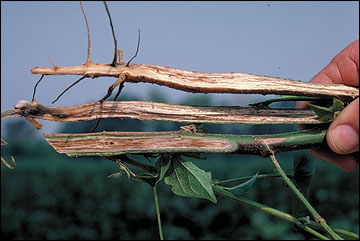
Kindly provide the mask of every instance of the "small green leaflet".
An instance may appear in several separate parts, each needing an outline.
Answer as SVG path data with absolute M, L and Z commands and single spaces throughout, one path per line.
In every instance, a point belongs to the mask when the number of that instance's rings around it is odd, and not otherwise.
M 217 203 L 217 200 L 212 188 L 211 181 L 211 173 L 200 169 L 191 162 L 181 160 L 180 155 L 174 155 L 170 166 L 167 174 L 164 178 L 164 182 L 170 186 L 171 186 L 171 189 L 176 195 L 188 197 L 195 197 L 207 199 L 214 203 Z
M 233 187 L 228 187 L 218 186 L 225 190 L 232 192 L 233 194 L 238 196 L 242 195 L 248 191 L 252 186 L 255 182 L 257 178 L 259 172 L 257 172 L 252 178 L 245 182 L 240 184 Z
M 329 107 L 325 107 L 312 104 L 307 104 L 317 115 L 317 119 L 324 122 L 329 122 L 333 121 L 336 117 L 344 108 L 344 104 L 341 100 L 334 98 L 333 101 L 333 105 Z

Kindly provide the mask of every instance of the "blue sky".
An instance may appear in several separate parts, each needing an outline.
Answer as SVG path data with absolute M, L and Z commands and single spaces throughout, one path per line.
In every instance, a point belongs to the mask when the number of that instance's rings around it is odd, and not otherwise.
M 334 56 L 351 42 L 359 38 L 359 1 L 303 2 L 223 2 L 132 2 L 108 2 L 119 46 L 123 50 L 125 62 L 131 58 L 135 52 L 137 41 L 137 30 L 141 28 L 141 42 L 139 55 L 132 63 L 163 65 L 181 69 L 205 72 L 239 72 L 273 76 L 308 81 L 328 63 Z M 33 87 L 40 76 L 31 74 L 30 69 L 36 66 L 52 66 L 47 55 L 50 55 L 57 66 L 79 65 L 86 61 L 87 47 L 87 32 L 79 2 L 30 2 L 1 1 L 1 112 L 10 109 L 21 99 L 31 101 Z M 98 63 L 111 63 L 114 46 L 107 16 L 102 2 L 83 2 L 90 26 L 92 49 L 92 61 Z M 76 105 L 98 100 L 104 96 L 109 85 L 114 82 L 115 78 L 99 78 L 84 80 L 65 94 L 54 106 L 65 106 Z M 37 89 L 37 99 L 39 103 L 50 106 L 52 101 L 70 84 L 78 78 L 77 76 L 46 76 Z M 168 94 L 172 103 L 179 103 L 191 94 L 149 84 L 134 84 L 126 83 L 122 93 L 138 94 L 142 100 L 147 100 L 149 92 L 154 89 Z M 220 102 L 225 101 L 233 105 L 245 105 L 257 98 L 269 98 L 260 96 L 224 94 L 210 94 Z M 43 132 L 54 131 L 56 125 L 42 120 L 45 127 Z M 2 120 L 2 124 L 13 119 Z

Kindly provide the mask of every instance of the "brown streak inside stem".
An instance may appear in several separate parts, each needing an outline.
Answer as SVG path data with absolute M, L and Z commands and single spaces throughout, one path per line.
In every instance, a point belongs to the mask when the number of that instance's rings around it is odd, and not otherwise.
M 40 104 L 25 101 L 21 101 L 16 110 L 9 111 L 2 114 L 2 117 L 19 116 L 23 116 L 29 118 L 65 122 L 87 121 L 102 118 L 129 118 L 142 120 L 163 121 L 171 121 L 183 123 L 195 123 L 250 124 L 282 124 L 286 123 L 297 124 L 319 124 L 323 122 L 315 119 L 316 115 L 311 109 L 264 109 L 229 106 L 196 106 L 178 105 L 148 101 L 108 101 L 101 103 L 98 102 L 70 107 L 46 107 Z
M 176 89 L 196 93 L 227 93 L 250 94 L 272 94 L 283 95 L 306 96 L 318 97 L 323 98 L 336 97 L 343 100 L 350 101 L 359 96 L 359 88 L 336 84 L 325 85 L 291 80 L 281 78 L 240 73 L 204 73 L 188 71 L 161 66 L 132 64 L 129 68 L 122 64 L 115 67 L 102 64 L 93 64 L 89 66 L 80 65 L 82 66 L 58 67 L 56 70 L 52 68 L 40 68 L 36 67 L 32 69 L 32 73 L 52 75 L 74 75 L 103 76 L 119 77 L 122 73 L 127 76 L 126 82 L 141 82 L 152 83 L 165 86 Z

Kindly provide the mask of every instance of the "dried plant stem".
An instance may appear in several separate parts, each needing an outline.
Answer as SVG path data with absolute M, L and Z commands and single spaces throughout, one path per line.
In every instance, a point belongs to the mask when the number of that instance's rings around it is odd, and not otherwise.
M 350 101 L 359 96 L 359 88 L 336 84 L 321 84 L 297 81 L 280 78 L 240 73 L 204 73 L 182 70 L 168 67 L 151 65 L 133 64 L 129 67 L 122 65 L 114 67 L 104 64 L 93 64 L 87 65 L 51 68 L 35 67 L 30 71 L 35 74 L 54 75 L 82 75 L 90 77 L 110 76 L 118 78 L 122 74 L 126 76 L 126 82 L 143 82 L 157 84 L 184 91 L 196 93 L 228 93 L 251 94 L 270 94 L 283 95 L 306 96 L 318 97 L 323 98 L 336 97 L 342 100 Z
M 82 2 L 80 0 L 80 4 L 81 8 L 85 21 L 87 29 L 88 37 L 88 48 L 87 59 L 86 64 L 92 63 L 91 60 L 91 47 L 90 34 L 90 30 L 86 14 L 84 9 L 83 6 Z
M 10 169 L 14 169 L 16 167 L 16 163 L 14 158 L 15 157 L 11 156 L 11 160 L 13 164 L 12 166 L 8 163 L 7 163 L 5 159 L 1 156 L 1 160 L 5 166 L 9 168 Z
M 12 166 L 8 163 L 6 161 L 3 157 L 4 156 L 1 156 L 1 160 L 5 166 L 9 168 L 10 169 L 14 169 L 16 166 L 16 162 L 13 156 L 11 156 L 11 160 L 13 164 Z M 1 139 L 1 146 L 5 145 L 9 145 L 8 144 L 2 137 Z
M 1 118 L 10 117 L 23 117 L 35 119 L 41 119 L 50 121 L 67 122 L 87 121 L 102 118 L 129 118 L 141 120 L 158 121 L 170 121 L 182 123 L 201 123 L 224 124 L 317 124 L 324 123 L 316 119 L 316 115 L 311 109 L 282 109 L 256 108 L 232 106 L 196 106 L 178 105 L 148 101 L 107 101 L 102 103 L 96 102 L 70 107 L 47 107 L 37 103 L 38 102 L 19 101 L 14 110 L 10 110 L 1 114 Z
M 225 135 L 215 134 L 193 133 L 183 131 L 163 132 L 106 132 L 92 133 L 70 134 L 47 134 L 43 136 L 57 152 L 71 156 L 113 156 L 125 154 L 166 153 L 182 153 L 186 152 L 205 153 L 226 153 L 251 154 L 266 157 L 273 153 L 292 151 L 302 149 L 307 149 L 320 146 L 323 142 L 326 134 L 326 130 L 309 130 L 299 132 L 268 135 Z M 271 146 L 271 151 L 264 149 L 264 145 Z

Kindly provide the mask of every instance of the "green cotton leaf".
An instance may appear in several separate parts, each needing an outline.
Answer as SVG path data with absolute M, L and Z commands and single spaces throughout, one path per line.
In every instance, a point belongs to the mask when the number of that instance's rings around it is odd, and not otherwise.
M 334 98 L 333 101 L 333 110 L 334 112 L 338 111 L 342 111 L 344 108 L 344 104 L 341 100 Z
M 344 107 L 344 103 L 340 100 L 335 98 L 333 100 L 333 105 L 329 107 L 325 107 L 312 104 L 307 104 L 317 115 L 318 116 L 317 119 L 324 122 L 330 122 L 338 115 L 340 111 L 342 111 Z
M 214 203 L 217 203 L 217 200 L 212 188 L 211 181 L 211 173 L 200 169 L 190 161 L 182 161 L 178 155 L 175 155 L 172 161 L 171 165 L 168 170 L 168 174 L 164 177 L 164 181 L 167 185 L 171 186 L 171 190 L 177 195 L 187 197 L 194 197 L 203 198 L 209 200 Z
M 170 166 L 171 162 L 171 157 L 169 154 L 165 153 L 165 154 L 160 154 L 156 161 L 155 166 L 158 172 L 158 174 L 157 179 L 155 184 L 159 183 L 165 175 L 167 172 Z
M 257 172 L 252 178 L 245 182 L 240 184 L 233 187 L 221 187 L 224 189 L 231 192 L 235 195 L 239 196 L 242 195 L 248 191 L 252 186 L 255 182 L 257 178 L 259 172 Z
M 307 104 L 317 115 L 317 119 L 324 122 L 328 122 L 333 120 L 334 113 L 332 109 L 332 105 L 331 107 L 324 107 L 311 104 Z

